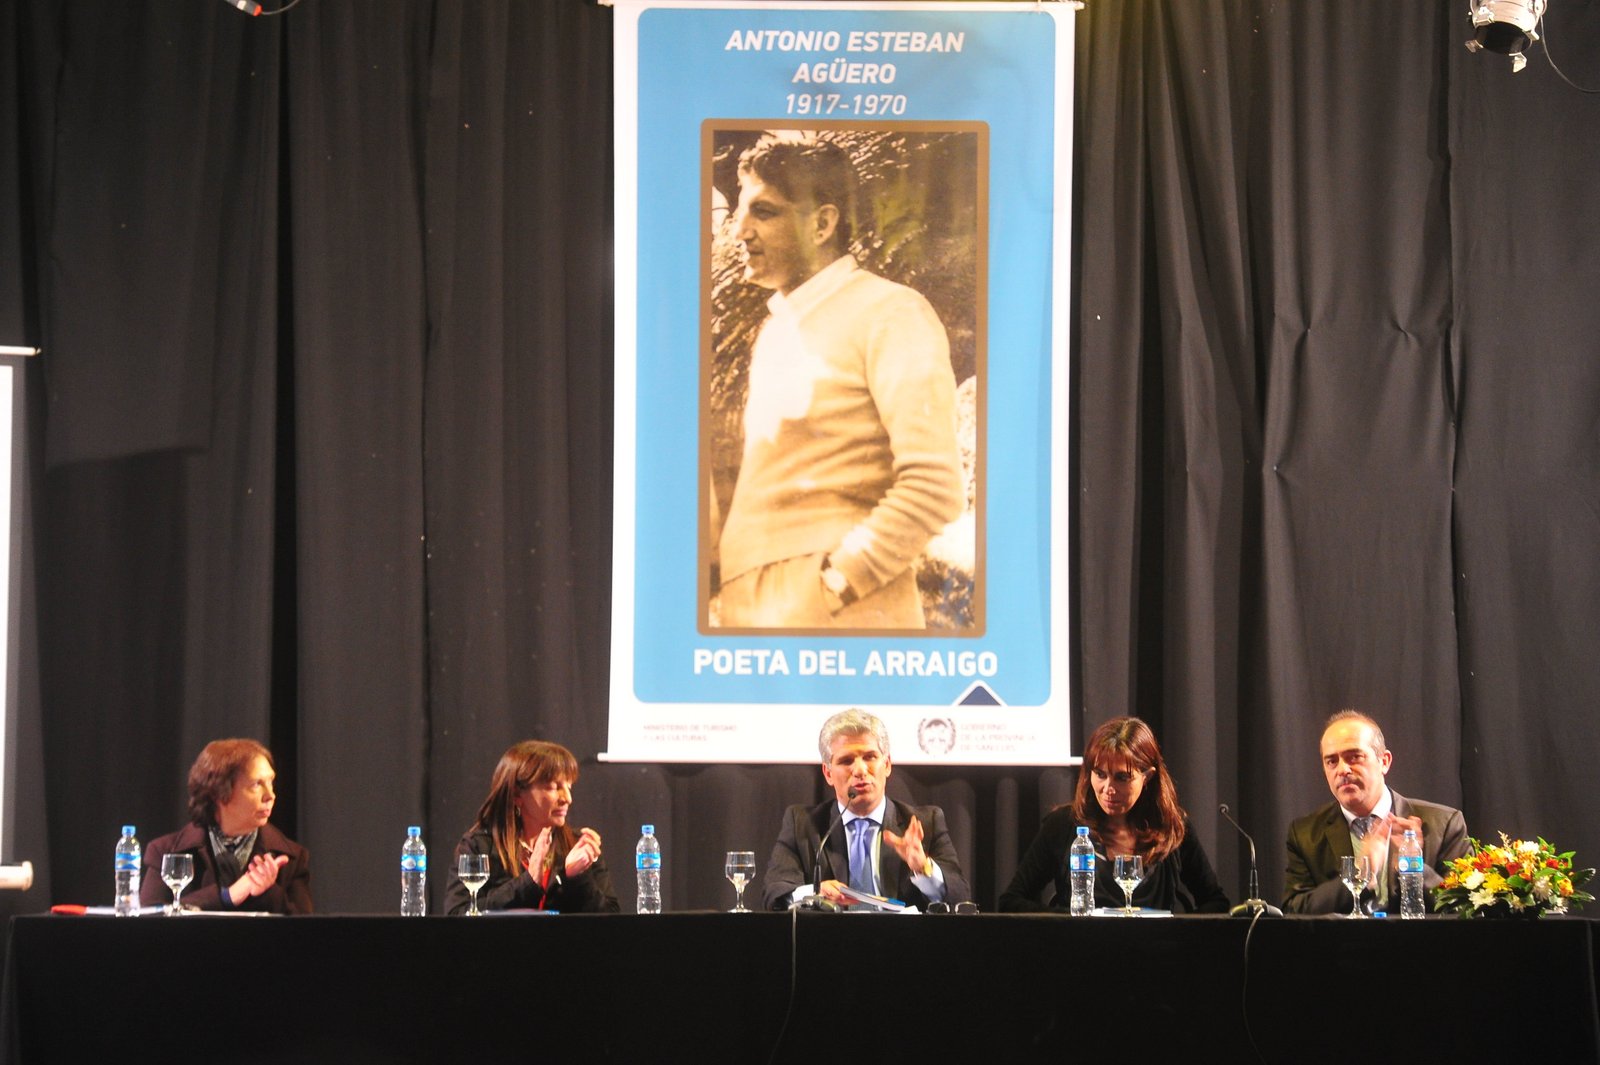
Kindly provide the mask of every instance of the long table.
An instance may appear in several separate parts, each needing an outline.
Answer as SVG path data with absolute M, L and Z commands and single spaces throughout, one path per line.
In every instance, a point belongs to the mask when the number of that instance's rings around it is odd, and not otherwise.
M 1056 1062 L 1133 1049 L 1140 1059 L 1176 1051 L 1188 1060 L 1289 1063 L 1443 1059 L 1536 1041 L 1572 1061 L 1600 1061 L 1593 921 L 1574 918 L 1521 921 L 1170 918 L 1132 919 L 1047 916 L 672 913 L 653 917 L 582 915 L 407 919 L 375 916 L 138 918 L 34 916 L 13 919 L 4 990 L 5 1039 L 19 1065 L 142 1058 L 170 1046 L 172 1061 L 325 1062 L 691 1061 L 713 1063 L 892 1061 Z

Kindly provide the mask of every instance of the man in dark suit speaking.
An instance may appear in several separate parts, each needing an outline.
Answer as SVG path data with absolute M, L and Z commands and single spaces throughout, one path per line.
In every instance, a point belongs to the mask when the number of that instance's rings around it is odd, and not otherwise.
M 815 892 L 833 902 L 845 905 L 844 884 L 868 894 L 886 896 L 922 908 L 937 900 L 954 905 L 971 899 L 971 890 L 962 871 L 940 807 L 914 806 L 888 799 L 884 789 L 892 771 L 887 731 L 880 718 L 853 708 L 834 715 L 824 723 L 818 741 L 823 774 L 836 796 L 815 807 L 791 806 L 787 811 L 764 876 L 764 902 L 768 909 L 782 909 L 813 895 L 814 877 L 821 881 Z M 818 848 L 825 835 L 828 843 L 819 863 Z
M 1342 710 L 1329 718 L 1321 739 L 1321 762 L 1335 801 L 1291 823 L 1287 840 L 1288 857 L 1283 908 L 1288 913 L 1319 914 L 1351 911 L 1352 899 L 1339 877 L 1339 857 L 1369 855 L 1375 881 L 1363 901 L 1369 909 L 1387 909 L 1400 898 L 1395 859 L 1405 829 L 1416 829 L 1423 846 L 1425 888 L 1438 886 L 1443 863 L 1468 853 L 1467 832 L 1460 810 L 1404 797 L 1387 786 L 1385 777 L 1393 761 L 1380 728 L 1372 718 L 1355 710 Z

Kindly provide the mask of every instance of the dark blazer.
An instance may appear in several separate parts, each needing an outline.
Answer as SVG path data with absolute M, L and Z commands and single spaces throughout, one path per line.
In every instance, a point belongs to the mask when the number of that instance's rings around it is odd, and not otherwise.
M 1078 826 L 1070 805 L 1047 814 L 1035 838 L 1023 856 L 1010 884 L 998 899 L 1001 912 L 1034 912 L 1048 909 L 1067 910 L 1071 899 L 1066 859 Z M 1191 824 L 1185 823 L 1185 838 L 1176 850 L 1161 861 L 1146 866 L 1144 877 L 1133 894 L 1134 905 L 1179 912 L 1228 912 L 1229 902 Z M 1114 880 L 1114 862 L 1097 848 L 1094 894 L 1096 907 L 1122 907 L 1126 896 Z M 1054 897 L 1042 904 L 1039 896 L 1047 885 L 1053 885 Z
M 446 874 L 445 913 L 453 916 L 467 912 L 471 898 L 458 873 L 458 857 L 464 854 L 489 855 L 489 879 L 478 895 L 479 910 L 535 909 L 542 908 L 559 912 L 620 912 L 603 857 L 576 877 L 552 874 L 548 892 L 520 866 L 515 874 L 506 868 L 497 854 L 490 833 L 482 830 L 470 830 L 458 843 Z
M 290 860 L 280 871 L 276 882 L 263 893 L 248 898 L 236 906 L 224 907 L 221 896 L 224 885 L 219 884 L 216 862 L 211 850 L 208 830 L 191 822 L 176 832 L 154 840 L 143 850 L 140 898 L 141 906 L 153 907 L 170 903 L 171 895 L 160 875 L 163 856 L 168 853 L 190 853 L 194 858 L 195 878 L 181 894 L 183 904 L 205 910 L 231 910 L 285 914 L 309 914 L 313 912 L 310 881 L 308 850 L 293 841 L 269 823 L 259 829 L 250 857 L 266 853 L 286 855 Z
M 1290 824 L 1287 843 L 1287 862 L 1283 908 L 1287 913 L 1320 914 L 1348 912 L 1353 904 L 1349 893 L 1339 878 L 1339 857 L 1354 855 L 1348 823 L 1336 802 L 1332 802 Z M 1395 816 L 1421 818 L 1423 825 L 1424 883 L 1430 890 L 1443 880 L 1439 868 L 1446 862 L 1468 853 L 1467 830 L 1460 810 L 1418 800 L 1409 800 L 1390 788 Z M 1387 870 L 1388 898 L 1396 906 L 1400 895 L 1394 861 L 1389 861 Z M 1392 837 L 1390 845 L 1391 858 L 1399 840 Z M 1433 906 L 1431 894 L 1426 896 L 1429 909 Z
M 837 799 L 832 798 L 810 809 L 800 805 L 788 807 L 762 881 L 765 907 L 771 909 L 784 910 L 795 887 L 812 884 L 818 846 L 838 810 Z M 953 904 L 973 899 L 971 889 L 962 870 L 940 806 L 913 806 L 890 799 L 885 807 L 883 829 L 901 835 L 915 815 L 924 828 L 924 851 L 944 872 L 945 893 L 943 901 Z M 930 902 L 912 882 L 912 871 L 890 845 L 880 837 L 878 883 L 889 896 L 923 909 Z M 823 859 L 821 880 L 848 880 L 848 832 L 841 826 L 832 832 Z

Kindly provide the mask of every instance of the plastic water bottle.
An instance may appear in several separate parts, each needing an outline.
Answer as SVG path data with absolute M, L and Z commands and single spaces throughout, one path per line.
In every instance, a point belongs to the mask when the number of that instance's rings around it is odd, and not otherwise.
M 1070 912 L 1072 916 L 1085 916 L 1090 914 L 1094 907 L 1095 855 L 1088 826 L 1078 826 L 1069 853 L 1069 872 L 1071 889 Z
M 660 882 L 661 860 L 661 848 L 652 824 L 643 824 L 641 837 L 636 846 L 637 899 L 636 912 L 642 914 L 659 914 L 662 909 Z
M 420 835 L 420 826 L 408 826 L 407 837 L 402 849 L 401 860 L 402 887 L 401 916 L 426 916 L 427 851 Z
M 1424 868 L 1421 844 L 1414 829 L 1407 829 L 1397 851 L 1397 869 L 1401 895 L 1400 915 L 1404 919 L 1423 918 L 1426 912 L 1426 904 L 1424 896 Z
M 116 916 L 138 916 L 140 912 L 140 898 L 142 850 L 133 825 L 124 825 L 115 848 L 114 865 L 114 912 Z

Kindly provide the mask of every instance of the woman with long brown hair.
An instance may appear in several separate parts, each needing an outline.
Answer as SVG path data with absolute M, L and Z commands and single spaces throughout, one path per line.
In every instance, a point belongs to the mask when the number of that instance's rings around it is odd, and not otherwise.
M 476 821 L 459 842 L 449 868 L 445 901 L 447 914 L 465 913 L 471 898 L 457 871 L 461 854 L 489 855 L 489 880 L 479 893 L 478 906 L 484 910 L 541 909 L 562 912 L 617 912 L 619 908 L 601 852 L 601 836 L 590 827 L 576 831 L 567 824 L 578 767 L 576 757 L 560 744 L 531 740 L 515 744 L 503 754 L 492 776 L 490 791 L 479 810 Z
M 1229 903 L 1177 797 L 1176 789 L 1150 727 L 1137 717 L 1121 717 L 1105 722 L 1088 738 L 1074 800 L 1047 815 L 998 904 L 1001 911 L 1041 910 L 1040 891 L 1053 883 L 1056 895 L 1049 908 L 1067 909 L 1070 896 L 1066 859 L 1078 825 L 1086 825 L 1096 850 L 1095 907 L 1121 907 L 1126 899 L 1113 878 L 1114 856 L 1138 854 L 1143 858 L 1144 878 L 1132 896 L 1136 906 L 1174 912 L 1227 912 Z

